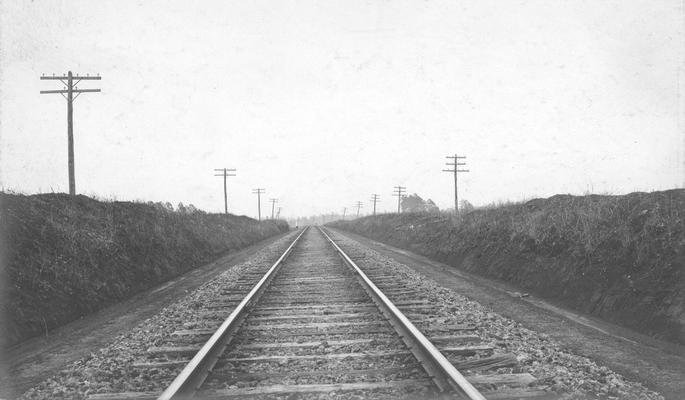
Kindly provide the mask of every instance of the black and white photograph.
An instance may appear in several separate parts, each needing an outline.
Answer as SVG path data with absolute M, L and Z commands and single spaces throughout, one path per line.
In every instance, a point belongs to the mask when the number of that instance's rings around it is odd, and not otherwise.
M 0 400 L 370 399 L 553 400 L 685 400 L 685 0 L 0 0 Z

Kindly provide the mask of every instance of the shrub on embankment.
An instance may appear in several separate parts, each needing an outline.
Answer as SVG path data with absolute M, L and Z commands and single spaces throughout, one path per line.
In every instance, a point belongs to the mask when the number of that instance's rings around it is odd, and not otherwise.
M 474 210 L 458 218 L 440 214 L 389 214 L 333 223 L 332 226 L 353 232 L 399 247 L 405 248 L 464 270 L 510 282 L 525 290 L 660 338 L 685 344 L 685 189 L 648 193 L 634 193 L 622 196 L 591 195 L 587 196 L 558 195 L 547 199 L 537 199 L 522 203 Z
M 2 302 L 2 334 L 8 346 L 46 331 L 128 297 L 233 251 L 288 230 L 288 225 L 282 221 L 259 222 L 244 216 L 209 214 L 191 209 L 175 211 L 160 203 L 102 202 L 83 196 L 70 197 L 63 194 L 19 195 L 0 193 L 0 242 L 3 246 L 4 266 L 4 298 Z

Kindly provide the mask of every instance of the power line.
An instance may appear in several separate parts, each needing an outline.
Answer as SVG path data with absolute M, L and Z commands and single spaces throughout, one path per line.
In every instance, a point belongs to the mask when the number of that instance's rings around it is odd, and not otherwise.
M 67 122 L 68 144 L 68 163 L 69 185 L 69 192 L 71 196 L 75 195 L 75 173 L 73 127 L 73 101 L 82 93 L 89 93 L 100 92 L 100 89 L 79 89 L 75 86 L 82 80 L 101 80 L 101 76 L 81 76 L 75 75 L 69 70 L 66 76 L 46 76 L 44 75 L 39 78 L 42 80 L 60 80 L 66 87 L 61 90 L 48 90 L 40 91 L 40 94 L 61 94 L 67 101 Z
M 273 221 L 274 217 L 274 211 L 275 203 L 279 202 L 278 201 L 278 199 L 274 198 L 272 198 L 268 200 L 270 201 L 272 205 L 272 209 L 271 218 Z
M 372 196 L 371 200 L 373 203 L 373 215 L 376 215 L 376 203 L 380 201 L 380 195 L 376 194 L 372 194 Z
M 214 169 L 215 172 L 221 172 L 221 174 L 216 174 L 213 176 L 218 176 L 223 177 L 224 199 L 225 210 L 225 214 L 228 214 L 227 199 L 227 177 L 231 176 L 235 176 L 237 175 L 233 173 L 237 170 L 235 169 L 230 169 L 224 168 L 220 169 Z
M 406 187 L 400 186 L 395 186 L 394 189 L 393 196 L 399 197 L 398 198 L 398 213 L 401 213 L 401 200 L 406 192 Z
M 463 170 L 458 168 L 467 164 L 458 161 L 461 160 L 466 159 L 466 156 L 459 156 L 456 154 L 453 156 L 446 156 L 446 158 L 453 160 L 445 164 L 452 167 L 451 169 L 443 170 L 443 172 L 448 172 L 453 173 L 454 179 L 454 188 L 455 216 L 458 212 L 458 173 L 465 173 L 470 171 L 468 170 Z
M 265 189 L 261 188 L 256 188 L 258 189 L 253 189 L 252 193 L 255 194 L 257 194 L 258 200 L 258 220 L 261 221 L 261 194 L 265 193 Z

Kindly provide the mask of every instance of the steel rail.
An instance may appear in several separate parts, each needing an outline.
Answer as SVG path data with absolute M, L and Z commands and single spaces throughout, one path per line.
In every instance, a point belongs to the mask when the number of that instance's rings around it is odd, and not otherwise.
M 374 301 L 383 313 L 400 334 L 403 340 L 441 391 L 454 390 L 460 397 L 472 400 L 487 400 L 445 357 L 385 295 L 368 277 L 346 253 L 339 247 L 323 229 L 318 228 L 339 254 L 345 263 L 358 274 L 363 284 Z
M 286 250 L 238 305 L 217 330 L 195 355 L 163 393 L 157 398 L 158 400 L 187 399 L 193 397 L 194 393 L 202 384 L 231 340 L 233 335 L 244 319 L 246 315 L 247 308 L 256 301 L 280 268 L 283 262 L 291 252 L 295 245 L 309 227 L 305 227 Z

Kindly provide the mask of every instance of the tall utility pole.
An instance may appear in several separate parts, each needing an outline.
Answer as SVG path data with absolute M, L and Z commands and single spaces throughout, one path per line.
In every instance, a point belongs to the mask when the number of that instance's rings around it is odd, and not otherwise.
M 68 144 L 68 162 L 69 184 L 69 192 L 71 196 L 75 195 L 74 149 L 73 128 L 73 101 L 82 93 L 100 92 L 100 89 L 79 89 L 75 86 L 82 80 L 101 80 L 101 76 L 84 76 L 74 75 L 70 70 L 66 76 L 41 76 L 40 80 L 59 80 L 66 86 L 61 90 L 50 90 L 40 91 L 40 94 L 61 94 L 67 101 L 67 122 Z
M 398 208 L 397 212 L 401 214 L 401 200 L 403 197 L 406 191 L 406 187 L 400 186 L 395 186 L 393 196 L 397 196 L 398 198 Z
M 375 217 L 376 211 L 376 204 L 379 200 L 380 196 L 377 194 L 372 194 L 372 196 L 371 200 L 373 203 L 373 214 Z
M 347 207 L 344 207 L 343 210 L 343 220 L 345 220 L 345 218 Z
M 458 161 L 460 160 L 466 159 L 466 156 L 459 156 L 456 154 L 452 156 L 446 156 L 447 159 L 451 159 L 451 162 L 447 162 L 446 165 L 453 168 L 444 170 L 442 172 L 448 172 L 453 173 L 454 179 L 454 203 L 455 215 L 459 214 L 458 213 L 458 173 L 465 173 L 470 171 L 466 170 L 459 169 L 460 166 L 465 166 L 467 163 L 463 162 Z
M 258 189 L 253 189 L 252 193 L 255 194 L 257 194 L 258 198 L 258 220 L 261 221 L 261 194 L 265 193 L 265 189 L 261 188 L 256 188 Z
M 274 198 L 269 199 L 270 203 L 271 201 L 272 207 L 272 211 L 271 218 L 273 221 L 274 217 L 275 203 L 279 202 L 278 201 L 278 199 Z
M 360 208 L 364 207 L 363 206 L 363 203 L 360 201 L 359 200 L 356 204 L 357 210 L 357 212 L 356 216 L 359 217 Z
M 220 169 L 214 169 L 215 172 L 221 172 L 218 174 L 213 175 L 223 177 L 224 199 L 225 210 L 225 214 L 228 214 L 227 201 L 227 177 L 232 176 L 236 176 L 234 172 L 237 170 L 235 169 L 231 169 L 224 168 Z

